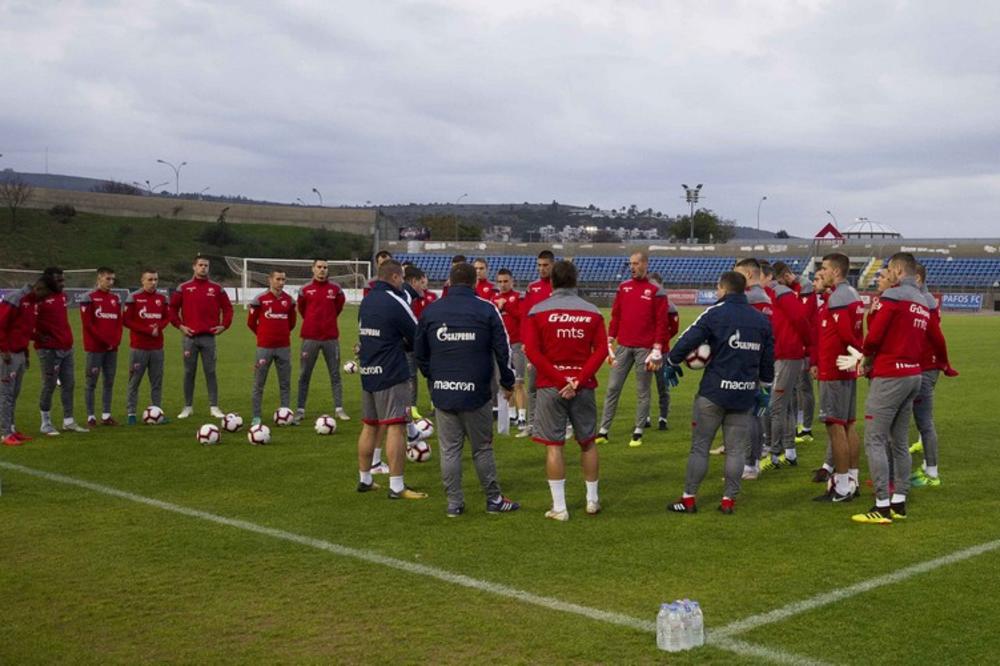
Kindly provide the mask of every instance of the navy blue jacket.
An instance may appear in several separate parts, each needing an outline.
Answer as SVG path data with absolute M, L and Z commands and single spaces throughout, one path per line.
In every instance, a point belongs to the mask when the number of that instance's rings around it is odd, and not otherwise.
M 492 400 L 492 380 L 495 364 L 499 369 L 499 384 L 509 390 L 514 388 L 515 378 L 511 365 L 509 340 L 499 312 L 493 304 L 478 297 L 472 288 L 467 286 L 451 286 L 446 297 L 433 302 L 423 310 L 417 330 L 414 349 L 417 365 L 429 381 L 432 400 L 435 407 L 450 411 L 471 411 L 479 408 Z
M 386 281 L 376 281 L 368 295 L 363 300 L 359 309 L 359 359 L 362 387 L 365 391 L 372 392 L 386 389 L 409 380 L 411 376 L 405 354 L 412 347 L 416 326 L 416 320 L 402 292 L 395 289 Z
M 675 366 L 680 365 L 688 354 L 703 343 L 708 343 L 712 350 L 711 360 L 705 368 L 698 393 L 724 409 L 744 411 L 754 407 L 759 382 L 770 384 L 774 378 L 774 341 L 770 323 L 765 316 L 749 305 L 746 294 L 728 294 L 714 305 L 706 309 L 681 336 L 668 355 L 667 362 Z

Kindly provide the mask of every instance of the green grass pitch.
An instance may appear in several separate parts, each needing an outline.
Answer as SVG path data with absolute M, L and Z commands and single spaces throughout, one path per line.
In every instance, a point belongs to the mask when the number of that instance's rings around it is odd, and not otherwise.
M 567 446 L 569 523 L 543 520 L 550 501 L 538 444 L 498 436 L 495 447 L 503 490 L 524 505 L 516 514 L 488 517 L 470 462 L 465 465 L 467 515 L 447 521 L 437 461 L 407 467 L 407 482 L 431 494 L 424 502 L 389 502 L 383 493 L 356 494 L 356 438 L 359 426 L 359 379 L 345 375 L 346 408 L 354 418 L 331 437 L 317 437 L 309 427 L 273 429 L 273 444 L 251 448 L 243 435 L 224 434 L 221 446 L 201 447 L 194 439 L 195 428 L 210 421 L 201 376 L 194 419 L 176 421 L 182 397 L 179 333 L 169 331 L 164 405 L 170 425 L 100 428 L 87 435 L 68 434 L 0 450 L 0 461 L 56 473 L 194 509 L 433 567 L 588 607 L 652 621 L 660 602 L 686 596 L 701 602 L 710 629 L 1000 537 L 999 501 L 990 481 L 997 450 L 996 372 L 1000 369 L 1000 317 L 945 315 L 944 326 L 960 378 L 939 381 L 936 410 L 943 486 L 912 491 L 909 521 L 885 527 L 853 525 L 848 516 L 870 506 L 870 496 L 836 507 L 809 501 L 820 489 L 808 477 L 823 458 L 824 436 L 800 448 L 800 468 L 774 471 L 745 484 L 732 517 L 713 511 L 722 487 L 721 460 L 715 457 L 701 492 L 701 514 L 668 515 L 664 505 L 680 493 L 689 442 L 690 408 L 699 373 L 688 373 L 672 396 L 671 431 L 649 431 L 640 449 L 626 447 L 635 393 L 629 382 L 609 444 L 601 448 L 602 515 L 587 517 L 575 445 Z M 345 663 L 648 663 L 665 661 L 651 634 L 463 587 L 0 468 L 0 663 L 274 662 Z M 1000 615 L 1000 598 L 991 594 L 1000 556 L 994 551 L 752 630 L 737 638 L 782 654 L 834 663 L 991 662 L 1000 651 L 994 619 Z M 254 342 L 238 308 L 235 326 L 219 340 L 220 407 L 249 417 Z M 34 356 L 16 415 L 22 431 L 37 434 L 38 371 Z M 759 663 L 761 658 L 709 646 L 669 658 L 672 663 Z M 308 416 L 331 411 L 328 386 L 321 368 L 314 375 Z M 127 352 L 122 350 L 114 415 L 123 419 Z M 355 309 L 343 315 L 343 351 L 355 343 Z M 83 420 L 82 352 L 77 349 L 77 418 Z M 277 406 L 276 378 L 271 374 L 264 412 Z M 687 307 L 682 326 L 697 313 Z

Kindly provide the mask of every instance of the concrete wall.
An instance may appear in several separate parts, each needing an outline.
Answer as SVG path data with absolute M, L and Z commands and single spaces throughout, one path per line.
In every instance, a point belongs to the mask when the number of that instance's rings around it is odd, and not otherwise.
M 248 204 L 178 199 L 155 196 L 139 196 L 75 191 L 35 187 L 32 196 L 24 207 L 47 209 L 58 204 L 72 204 L 78 211 L 111 216 L 126 217 L 176 219 L 215 222 L 222 210 L 228 206 L 225 221 L 236 224 L 263 224 L 296 226 L 340 231 L 369 236 L 374 233 L 376 214 L 374 209 Z

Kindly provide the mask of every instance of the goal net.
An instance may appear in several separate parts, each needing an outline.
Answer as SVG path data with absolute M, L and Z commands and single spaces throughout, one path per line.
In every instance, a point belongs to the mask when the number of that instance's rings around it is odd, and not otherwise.
M 225 257 L 228 268 L 239 277 L 241 286 L 236 301 L 245 306 L 257 295 L 268 288 L 268 276 L 273 269 L 280 269 L 286 272 L 286 289 L 293 297 L 297 297 L 298 289 L 312 281 L 312 259 L 240 258 L 242 257 Z M 343 288 L 348 302 L 360 302 L 363 289 L 371 278 L 371 262 L 358 260 L 328 260 L 329 279 Z
M 42 275 L 43 269 L 24 269 L 0 268 L 0 288 L 7 289 L 18 289 L 27 284 L 34 284 Z M 64 269 L 65 288 L 93 289 L 96 284 L 96 267 L 86 269 Z

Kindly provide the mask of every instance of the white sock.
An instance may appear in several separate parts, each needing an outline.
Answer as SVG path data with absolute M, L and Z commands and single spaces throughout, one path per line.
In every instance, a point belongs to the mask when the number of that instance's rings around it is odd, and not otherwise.
M 370 485 L 373 481 L 371 472 L 365 472 L 359 471 L 360 482 L 366 485 Z
M 372 458 L 372 464 L 373 466 L 381 464 L 381 447 L 375 447 Z
M 835 471 L 834 470 L 833 466 L 829 465 L 828 463 L 824 463 L 821 468 L 825 469 L 828 473 L 832 473 Z
M 66 426 L 73 424 L 76 420 L 71 416 L 69 417 L 64 417 L 63 421 L 63 425 Z
M 44 411 L 40 412 L 42 425 L 51 425 L 51 416 L 50 412 Z
M 906 499 L 906 495 L 901 494 L 897 493 L 893 493 L 891 497 L 891 504 L 898 504 L 905 503 Z
M 744 473 L 751 473 L 756 470 L 755 466 L 745 465 L 744 466 Z
M 102 418 L 103 420 L 107 420 L 111 418 L 111 414 L 106 412 L 102 413 Z
M 586 487 L 586 500 L 589 502 L 596 502 L 599 500 L 598 493 L 598 487 L 599 481 L 585 481 Z
M 938 470 L 937 465 L 930 466 L 926 464 L 924 470 L 926 475 L 932 478 L 938 478 Z
M 552 510 L 557 512 L 566 511 L 567 509 L 565 499 L 565 479 L 560 479 L 558 480 L 549 480 L 548 482 L 553 502 Z
M 875 499 L 875 506 L 880 509 L 884 508 L 888 508 L 890 505 L 890 501 L 887 497 L 887 499 Z
M 401 474 L 400 476 L 389 476 L 389 485 L 391 490 L 396 493 L 400 493 L 405 489 L 404 478 Z
M 88 420 L 92 419 L 96 420 L 96 419 L 95 415 L 91 414 L 88 414 Z
M 855 484 L 859 484 L 859 468 L 849 468 L 848 473 L 850 477 L 855 483 Z
M 517 414 L 518 420 L 523 421 L 527 420 L 526 419 L 526 409 L 522 408 L 517 410 Z
M 682 494 L 682 498 L 693 498 L 696 496 L 685 492 L 683 493 Z
M 851 480 L 849 474 L 842 474 L 836 473 L 834 477 L 836 492 L 840 495 L 848 495 L 851 491 L 850 482 Z
M 791 461 L 795 461 L 797 458 L 797 453 L 795 448 L 785 448 L 785 456 L 787 460 Z

